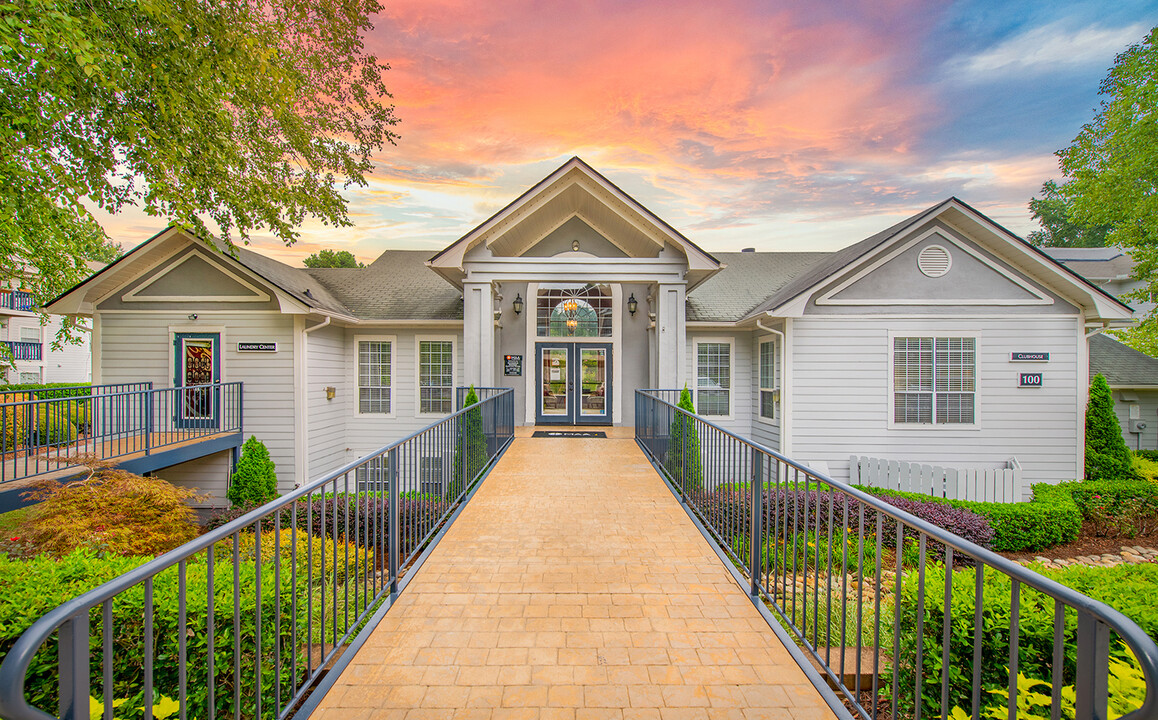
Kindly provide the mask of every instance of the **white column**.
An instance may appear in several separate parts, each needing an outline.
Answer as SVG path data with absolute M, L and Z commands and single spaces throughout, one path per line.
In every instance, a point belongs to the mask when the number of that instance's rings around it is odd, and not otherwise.
M 478 387 L 491 386 L 495 385 L 494 370 L 495 336 L 492 289 L 490 282 L 467 282 L 463 284 L 464 306 L 464 385 L 474 385 Z
M 681 283 L 659 283 L 657 293 L 657 314 L 655 335 L 658 365 L 657 387 L 664 389 L 675 389 L 683 387 L 685 380 L 685 285 Z

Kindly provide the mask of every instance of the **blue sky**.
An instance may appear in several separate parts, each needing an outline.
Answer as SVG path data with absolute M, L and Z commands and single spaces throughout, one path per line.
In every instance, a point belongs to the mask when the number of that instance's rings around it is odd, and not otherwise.
M 812 3 L 718 0 L 714 3 L 583 0 L 567 3 L 404 0 L 386 3 L 366 44 L 393 68 L 384 77 L 394 96 L 401 140 L 381 153 L 367 187 L 348 191 L 352 229 L 307 224 L 292 249 L 258 236 L 253 246 L 292 264 L 321 248 L 347 249 L 368 261 L 387 248 L 438 249 L 449 244 L 570 157 L 577 154 L 707 250 L 834 250 L 954 194 L 1021 235 L 1034 228 L 1025 205 L 1045 180 L 1058 175 L 1054 152 L 1069 143 L 1096 111 L 1098 84 L 1118 54 L 1158 23 L 1158 1 L 1068 2 L 916 2 L 905 0 Z M 157 231 L 156 220 L 131 212 L 105 221 L 112 236 L 129 247 Z

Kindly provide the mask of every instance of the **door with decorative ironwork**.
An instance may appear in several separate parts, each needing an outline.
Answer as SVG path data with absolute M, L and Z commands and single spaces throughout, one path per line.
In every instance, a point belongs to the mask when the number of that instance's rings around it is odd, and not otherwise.
M 217 427 L 219 422 L 220 388 L 213 385 L 220 382 L 220 336 L 216 333 L 180 333 L 175 336 L 174 345 L 175 387 L 186 388 L 177 395 L 174 421 L 178 427 Z

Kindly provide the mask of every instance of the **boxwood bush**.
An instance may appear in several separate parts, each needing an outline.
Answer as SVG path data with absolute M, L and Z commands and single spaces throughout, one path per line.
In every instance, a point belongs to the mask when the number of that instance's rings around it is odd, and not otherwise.
M 920 672 L 924 714 L 940 716 L 944 580 L 944 567 L 932 565 L 925 567 L 924 636 L 919 640 L 916 634 L 917 572 L 906 572 L 898 600 L 902 608 L 900 623 L 893 627 L 893 613 L 885 615 L 890 631 L 900 635 L 899 682 L 911 694 Z M 1119 610 L 1136 622 L 1143 630 L 1158 642 L 1158 606 L 1152 602 L 1153 589 L 1158 583 L 1158 564 L 1137 564 L 1110 568 L 1077 566 L 1060 570 L 1040 570 L 1044 575 Z M 984 588 L 981 678 L 986 690 L 1004 689 L 1008 684 L 1011 579 L 992 570 L 984 574 Z M 970 707 L 973 667 L 974 570 L 965 569 L 953 572 L 949 650 L 950 706 Z M 1019 610 L 1019 671 L 1029 677 L 1049 681 L 1051 677 L 1054 625 L 1054 600 L 1023 585 Z M 1064 665 L 1067 680 L 1072 682 L 1076 661 L 1076 613 L 1070 609 L 1066 616 Z M 1121 661 L 1130 662 L 1122 643 L 1111 643 L 1111 654 Z M 923 642 L 923 667 L 915 667 L 916 643 Z M 998 704 L 999 697 L 985 703 Z
M 891 502 L 893 497 L 947 505 L 971 511 L 986 517 L 993 532 L 991 549 L 1002 552 L 1036 551 L 1076 540 L 1082 527 L 1082 515 L 1066 487 L 1041 483 L 1032 486 L 1033 497 L 1031 501 L 1020 503 L 998 503 L 952 500 L 915 493 L 908 493 L 865 487 L 859 488 Z
M 1082 515 L 1087 531 L 1094 535 L 1132 537 L 1158 530 L 1158 484 L 1145 480 L 1120 480 L 1094 481 L 1066 483 L 1058 487 L 1068 491 Z

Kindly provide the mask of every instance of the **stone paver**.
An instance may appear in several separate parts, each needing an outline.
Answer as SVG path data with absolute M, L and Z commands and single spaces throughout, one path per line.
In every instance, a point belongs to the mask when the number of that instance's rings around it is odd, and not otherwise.
M 816 719 L 834 716 L 679 506 L 631 439 L 631 428 L 610 428 L 608 439 L 532 439 L 529 428 L 520 428 L 517 439 L 403 594 L 340 677 L 313 717 L 322 720 L 374 718 L 430 718 L 563 720 Z

